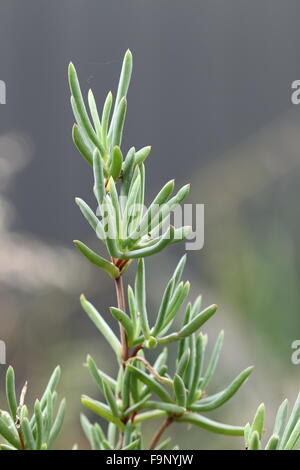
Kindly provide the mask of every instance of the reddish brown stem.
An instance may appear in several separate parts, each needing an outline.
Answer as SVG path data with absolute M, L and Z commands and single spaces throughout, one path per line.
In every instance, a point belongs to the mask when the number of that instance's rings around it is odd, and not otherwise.
M 129 358 L 132 358 L 136 356 L 139 351 L 143 348 L 142 344 L 141 344 L 137 346 L 136 346 L 132 353 L 130 354 Z
M 173 418 L 170 416 L 166 418 L 160 427 L 156 432 L 154 435 L 150 445 L 149 450 L 152 450 L 156 448 L 158 443 L 162 436 L 165 430 L 170 426 L 173 421 Z
M 23 438 L 22 433 L 19 427 L 18 426 L 17 431 L 19 436 L 21 448 L 21 450 L 26 450 L 25 447 L 24 439 Z

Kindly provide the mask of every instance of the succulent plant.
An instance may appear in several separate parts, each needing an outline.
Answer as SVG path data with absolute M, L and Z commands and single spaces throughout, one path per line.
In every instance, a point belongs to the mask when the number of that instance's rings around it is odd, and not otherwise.
M 229 401 L 247 380 L 253 369 L 249 367 L 241 372 L 222 390 L 212 394 L 210 387 L 220 356 L 224 335 L 221 331 L 208 358 L 206 352 L 208 337 L 202 330 L 206 323 L 217 311 L 217 305 L 203 306 L 200 294 L 192 303 L 189 299 L 190 283 L 182 280 L 187 255 L 182 256 L 163 290 L 153 325 L 148 314 L 145 263 L 147 257 L 155 255 L 175 243 L 189 239 L 192 228 L 188 226 L 174 227 L 170 222 L 173 213 L 189 194 L 189 185 L 185 185 L 174 194 L 175 180 L 168 181 L 149 205 L 145 208 L 145 161 L 151 150 L 150 145 L 137 150 L 132 146 L 127 152 L 122 150 L 122 138 L 127 106 L 127 96 L 132 70 L 132 53 L 126 51 L 114 104 L 112 93 L 107 94 L 100 117 L 94 95 L 90 89 L 85 105 L 74 64 L 69 65 L 69 81 L 71 93 L 71 103 L 75 119 L 72 135 L 76 147 L 91 169 L 96 211 L 80 198 L 76 198 L 77 205 L 99 240 L 99 250 L 94 251 L 81 241 L 74 240 L 76 247 L 90 263 L 109 274 L 116 288 L 117 305 L 110 307 L 110 313 L 119 328 L 119 336 L 106 321 L 107 314 L 101 314 L 82 293 L 80 299 L 82 308 L 110 346 L 118 368 L 117 377 L 112 377 L 96 365 L 95 360 L 88 354 L 85 366 L 96 384 L 97 398 L 83 395 L 81 401 L 84 406 L 101 419 L 93 423 L 82 413 L 80 422 L 92 450 L 111 450 L 178 449 L 177 444 L 172 446 L 170 438 L 162 439 L 164 433 L 171 424 L 193 425 L 211 432 L 232 436 L 244 436 L 246 449 L 254 450 L 286 450 L 296 449 L 300 439 L 300 394 L 289 417 L 287 399 L 280 405 L 272 434 L 266 444 L 262 443 L 264 428 L 265 406 L 260 405 L 251 424 L 237 426 L 220 423 L 208 417 L 207 413 L 220 407 Z M 9 366 L 6 377 L 7 411 L 0 410 L 0 450 L 46 450 L 51 448 L 62 427 L 65 411 L 65 399 L 61 401 L 55 415 L 54 410 L 57 398 L 56 388 L 60 377 L 60 367 L 55 369 L 40 400 L 36 400 L 31 417 L 25 402 L 27 384 L 23 387 L 19 401 L 16 396 L 14 370 Z M 144 423 L 159 419 L 163 420 L 150 442 L 145 442 Z M 130 267 L 135 269 L 134 285 L 124 285 L 125 272 Z M 177 359 L 170 364 L 168 356 L 170 343 L 177 343 Z M 99 253 L 104 247 L 106 254 Z
M 51 449 L 61 429 L 63 423 L 65 412 L 65 398 L 60 402 L 57 413 L 54 412 L 58 396 L 56 390 L 60 377 L 60 366 L 55 369 L 50 379 L 40 400 L 37 399 L 34 404 L 34 410 L 31 416 L 25 403 L 27 388 L 27 382 L 22 389 L 18 400 L 15 387 L 15 376 L 13 368 L 9 367 L 6 374 L 6 393 L 7 397 L 8 411 L 0 410 L 0 435 L 5 439 L 6 443 L 0 443 L 0 450 L 46 450 Z
M 125 55 L 113 111 L 109 121 L 112 104 L 112 93 L 108 93 L 100 119 L 91 90 L 87 96 L 91 120 L 86 109 L 75 69 L 72 63 L 69 68 L 69 80 L 71 92 L 71 101 L 76 123 L 73 128 L 73 138 L 76 146 L 84 158 L 93 168 L 94 190 L 97 206 L 97 214 L 81 199 L 75 198 L 82 213 L 106 247 L 109 259 L 93 251 L 80 241 L 75 241 L 75 245 L 90 262 L 107 272 L 114 280 L 117 294 L 117 307 L 110 307 L 110 313 L 120 326 L 120 339 L 112 330 L 105 319 L 85 297 L 81 296 L 82 307 L 109 344 L 115 354 L 119 369 L 118 378 L 112 378 L 98 368 L 92 357 L 88 356 L 86 365 L 102 396 L 102 402 L 83 395 L 81 403 L 108 422 L 107 430 L 102 430 L 100 423 L 91 424 L 84 415 L 80 421 L 93 449 L 144 449 L 142 423 L 163 416 L 164 421 L 148 448 L 161 448 L 160 439 L 163 431 L 173 422 L 193 424 L 213 432 L 231 435 L 243 435 L 244 427 L 227 425 L 213 421 L 202 414 L 221 406 L 235 394 L 251 373 L 252 367 L 243 370 L 224 390 L 212 395 L 207 394 L 207 387 L 215 371 L 223 340 L 223 331 L 219 335 L 209 361 L 205 364 L 206 335 L 198 330 L 216 313 L 217 305 L 201 308 L 201 295 L 192 303 L 187 301 L 190 284 L 181 280 L 187 256 L 182 257 L 165 288 L 154 325 L 150 325 L 147 309 L 147 300 L 145 270 L 145 258 L 156 254 L 175 242 L 179 242 L 190 236 L 190 227 L 174 228 L 171 224 L 164 229 L 164 223 L 173 211 L 188 195 L 189 185 L 184 186 L 172 197 L 174 180 L 167 182 L 144 213 L 145 173 L 144 163 L 150 152 L 150 146 L 137 151 L 131 146 L 124 159 L 121 145 L 127 102 L 126 97 L 132 70 L 132 54 L 128 50 Z M 133 259 L 137 259 L 134 287 L 127 286 L 127 312 L 123 282 L 124 273 Z M 174 374 L 169 373 L 167 362 L 168 345 L 172 342 L 178 342 L 178 355 Z M 147 358 L 147 349 L 158 349 L 157 360 L 152 365 Z M 176 331 L 169 332 L 177 315 L 181 320 L 181 327 Z

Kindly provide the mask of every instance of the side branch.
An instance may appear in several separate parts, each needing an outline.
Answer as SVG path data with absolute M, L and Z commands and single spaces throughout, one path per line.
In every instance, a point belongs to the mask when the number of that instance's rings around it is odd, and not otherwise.
M 162 436 L 165 430 L 170 426 L 173 421 L 173 417 L 172 416 L 168 416 L 164 421 L 161 426 L 154 435 L 152 440 L 150 444 L 149 450 L 152 450 L 156 448 L 158 443 Z

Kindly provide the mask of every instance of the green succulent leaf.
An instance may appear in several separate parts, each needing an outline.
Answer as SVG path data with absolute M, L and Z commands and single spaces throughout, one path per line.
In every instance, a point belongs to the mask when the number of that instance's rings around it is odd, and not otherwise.
M 6 379 L 6 394 L 10 412 L 13 421 L 16 421 L 17 408 L 18 406 L 16 397 L 15 386 L 15 376 L 13 368 L 11 366 L 7 368 Z
M 201 374 L 201 370 L 203 361 L 203 344 L 204 340 L 202 334 L 199 334 L 196 340 L 195 347 L 195 358 L 194 363 L 193 374 L 191 378 L 191 385 L 189 389 L 188 398 L 188 405 L 191 405 L 197 397 L 196 398 L 196 393 L 198 389 L 198 386 Z
M 280 439 L 278 435 L 274 434 L 270 437 L 270 438 L 267 444 L 266 445 L 265 450 L 277 450 L 278 444 Z
M 171 297 L 172 294 L 175 281 L 174 278 L 171 278 L 166 287 L 161 304 L 159 310 L 154 328 L 152 332 L 153 336 L 157 336 L 160 332 L 166 322 L 166 315 L 168 311 L 168 308 Z
M 83 215 L 88 222 L 96 233 L 98 233 L 99 227 L 101 223 L 90 207 L 88 205 L 86 202 L 79 198 L 75 198 L 76 203 L 79 207 Z
M 261 404 L 258 408 L 253 421 L 251 428 L 251 433 L 257 432 L 258 434 L 259 439 L 261 439 L 264 431 L 264 424 L 265 412 L 265 408 L 264 404 Z
M 291 450 L 295 449 L 300 440 L 300 418 L 299 418 L 290 435 L 284 447 L 284 450 Z
M 122 98 L 126 97 L 130 83 L 132 73 L 133 61 L 132 54 L 130 50 L 128 49 L 125 54 L 124 57 L 121 71 L 119 81 L 118 87 L 113 114 L 113 120 L 116 113 L 119 104 L 122 99 Z
M 135 282 L 135 296 L 141 324 L 141 328 L 144 335 L 145 339 L 149 339 L 150 335 L 150 329 L 148 319 L 146 304 L 145 269 L 144 259 L 139 259 L 138 264 Z
M 127 106 L 127 101 L 125 95 L 120 101 L 116 110 L 113 117 L 112 139 L 111 143 L 112 143 L 113 148 L 114 146 L 118 146 L 120 147 L 122 141 L 122 137 L 125 118 L 126 114 Z
M 289 400 L 285 399 L 280 406 L 277 412 L 277 413 L 274 426 L 273 433 L 281 438 L 283 434 L 287 418 L 288 410 L 288 401 Z
M 125 160 L 123 163 L 123 172 L 122 179 L 121 194 L 124 198 L 125 199 L 128 195 L 129 190 L 132 180 L 133 173 L 135 162 L 135 149 L 133 146 L 128 152 L 126 156 Z
M 213 420 L 207 418 L 199 414 L 195 413 L 185 413 L 183 416 L 176 418 L 176 421 L 181 422 L 186 422 L 203 428 L 207 430 L 218 434 L 222 434 L 236 436 L 243 436 L 244 428 L 239 426 L 233 426 L 217 422 Z
M 98 369 L 96 364 L 93 358 L 89 355 L 87 356 L 86 365 L 90 374 L 95 381 L 100 391 L 104 394 L 104 391 L 102 386 L 103 382 L 103 380 L 109 384 L 115 391 L 116 387 L 116 381 L 111 377 L 99 369 Z
M 205 390 L 215 372 L 218 362 L 222 347 L 224 338 L 224 333 L 225 332 L 221 331 L 218 337 L 212 352 L 210 360 L 203 378 L 201 381 L 200 385 L 203 390 Z
M 176 268 L 172 276 L 173 279 L 174 277 L 174 288 L 177 287 L 178 284 L 181 280 L 182 275 L 186 264 L 187 256 L 185 255 L 183 255 L 176 267 Z
M 135 165 L 141 165 L 149 155 L 151 151 L 151 146 L 146 146 L 139 150 L 135 153 Z
M 155 380 L 147 374 L 136 367 L 129 363 L 127 366 L 132 373 L 142 382 L 148 387 L 146 388 L 150 390 L 154 393 L 162 400 L 167 403 L 171 403 L 172 401 L 169 395 L 162 385 L 160 384 Z
M 195 404 L 191 405 L 191 410 L 199 412 L 208 411 L 215 409 L 221 406 L 225 403 L 234 395 L 235 395 L 244 382 L 246 381 L 253 370 L 253 367 L 249 367 L 241 372 L 238 377 L 235 378 L 223 391 L 209 397 L 201 400 Z M 261 425 L 262 425 L 261 420 L 263 416 L 262 409 L 260 409 L 258 414 L 255 420 L 252 425 L 252 431 L 257 430 L 259 433 L 262 432 Z
M 103 108 L 102 116 L 101 120 L 102 130 L 102 139 L 105 143 L 106 147 L 107 145 L 107 138 L 109 123 L 110 114 L 113 100 L 112 94 L 113 93 L 109 92 L 106 98 Z
M 54 442 L 61 431 L 64 420 L 65 414 L 66 405 L 66 401 L 67 400 L 63 399 L 60 404 L 56 417 L 50 431 L 50 433 L 48 441 L 48 448 L 51 447 Z
M 251 435 L 249 445 L 249 450 L 261 450 L 261 444 L 259 436 L 259 433 L 256 431 L 254 431 Z
M 137 439 L 133 441 L 129 444 L 123 447 L 123 450 L 132 450 L 137 449 L 140 442 L 140 439 Z
M 100 140 L 102 136 L 102 130 L 96 103 L 92 90 L 90 89 L 88 93 L 88 101 L 89 107 L 93 122 L 96 133 L 98 135 L 98 139 Z
M 168 199 L 174 188 L 174 180 L 170 180 L 169 182 L 164 185 L 164 186 L 158 194 L 154 199 L 143 217 L 141 222 L 139 226 L 136 231 L 131 234 L 128 240 L 128 246 L 131 243 L 135 244 L 138 239 L 150 232 L 152 227 L 154 218 L 156 217 L 159 212 L 162 205 L 165 204 Z
M 81 130 L 79 126 L 76 124 L 73 125 L 72 134 L 72 138 L 75 145 L 78 150 L 83 157 L 89 165 L 93 166 L 93 148 L 84 136 L 84 134 Z
M 122 167 L 123 157 L 120 147 L 116 146 L 115 146 L 112 151 L 112 156 L 110 165 L 109 172 L 112 178 L 116 181 L 117 181 L 120 175 Z
M 70 63 L 68 72 L 69 74 L 69 82 L 70 88 L 74 102 L 76 106 L 78 115 L 79 115 L 82 125 L 90 140 L 97 146 L 99 143 L 94 130 L 90 122 L 86 109 L 83 99 L 76 71 L 74 65 Z
M 154 401 L 146 401 L 143 407 L 147 409 L 158 410 L 162 410 L 172 415 L 174 414 L 178 415 L 182 415 L 185 411 L 185 407 L 177 405 L 178 404 L 160 402 Z
M 86 396 L 82 396 L 81 400 L 83 405 L 88 409 L 100 416 L 107 421 L 114 423 L 119 429 L 122 433 L 125 429 L 125 426 L 120 419 L 113 415 L 109 407 L 103 403 Z
M 85 296 L 82 294 L 80 298 L 81 304 L 84 310 L 98 329 L 103 335 L 110 345 L 115 352 L 118 357 L 120 357 L 121 351 L 121 345 L 119 341 L 109 326 L 102 317 L 92 304 L 86 300 Z
M 5 438 L 7 442 L 17 449 L 21 449 L 21 445 L 19 437 L 13 421 L 12 420 L 11 416 L 7 413 L 3 411 L 0 411 L 0 435 Z
M 92 425 L 88 419 L 85 415 L 81 413 L 80 418 L 80 423 L 84 433 L 88 441 L 91 443 L 91 433 Z
M 40 450 L 44 440 L 44 427 L 42 411 L 41 407 L 40 402 L 39 400 L 36 400 L 34 407 L 34 411 L 36 427 L 36 447 L 39 451 Z
M 115 417 L 119 418 L 119 411 L 116 403 L 116 399 L 113 393 L 111 388 L 108 383 L 106 383 L 103 379 L 103 388 L 105 397 L 108 404 L 112 413 Z
M 113 279 L 116 279 L 120 274 L 119 269 L 112 263 L 106 260 L 92 250 L 79 240 L 74 240 L 74 244 L 85 257 L 93 264 L 107 272 Z
M 57 366 L 54 370 L 51 376 L 40 401 L 41 408 L 44 412 L 44 410 L 47 404 L 47 400 L 49 389 L 53 395 L 57 386 L 59 382 L 61 375 L 61 370 L 60 366 Z M 31 424 L 32 426 L 32 421 Z
M 144 258 L 156 254 L 160 252 L 169 245 L 171 244 L 174 238 L 174 231 L 175 233 L 174 227 L 170 226 L 164 234 L 163 236 L 159 237 L 157 241 L 154 245 L 146 246 L 145 247 L 130 251 L 126 254 L 123 254 L 122 257 L 124 259 L 129 259 Z
M 128 342 L 128 345 L 131 346 L 134 338 L 134 331 L 132 323 L 130 319 L 127 314 L 122 311 L 122 310 L 115 307 L 110 307 L 110 311 L 116 320 L 119 321 L 125 330 Z
M 100 207 L 106 195 L 106 193 L 104 181 L 104 175 L 103 162 L 102 158 L 98 149 L 95 149 L 93 155 L 93 162 L 94 184 L 94 193 L 97 201 Z
M 24 417 L 26 418 L 21 419 L 21 430 L 24 441 L 25 447 L 28 450 L 35 450 L 36 446 L 31 427 L 28 418 Z
M 148 401 L 151 396 L 151 393 L 148 393 L 141 399 L 137 401 L 125 410 L 124 415 L 124 417 L 126 417 L 137 411 L 141 409 L 143 409 L 144 403 Z
M 186 325 L 181 329 L 179 333 L 179 337 L 182 338 L 189 336 L 199 329 L 203 324 L 207 322 L 209 318 L 213 316 L 217 309 L 217 305 L 210 305 L 212 306 L 208 307 L 193 318 L 191 322 Z
M 179 361 L 178 361 L 176 373 L 181 377 L 183 377 L 184 374 L 189 362 L 190 358 L 190 350 L 188 347 L 183 353 L 181 356 Z
M 187 396 L 185 385 L 182 379 L 179 375 L 176 374 L 174 378 L 173 385 L 174 394 L 178 405 L 184 408 L 186 408 Z
M 280 443 L 280 447 L 284 449 L 288 442 L 300 418 L 300 393 L 299 393 L 291 413 L 290 417 L 288 421 Z

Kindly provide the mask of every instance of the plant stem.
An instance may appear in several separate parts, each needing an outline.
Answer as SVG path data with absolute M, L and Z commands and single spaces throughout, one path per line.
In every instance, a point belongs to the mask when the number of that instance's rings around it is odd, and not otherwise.
M 173 417 L 170 416 L 166 418 L 160 427 L 156 432 L 154 435 L 150 445 L 149 450 L 151 450 L 155 449 L 157 445 L 165 430 L 170 426 L 173 421 Z
M 126 308 L 124 290 L 122 274 L 119 277 L 115 279 L 115 284 L 117 299 L 118 308 L 124 312 L 126 312 Z M 122 366 L 124 371 L 126 366 L 125 364 L 128 358 L 129 353 L 128 350 L 128 345 L 127 340 L 126 333 L 124 329 L 119 322 L 120 336 L 121 343 L 122 349 L 121 353 L 122 359 Z M 119 442 L 119 449 L 122 449 L 124 440 L 124 434 L 120 431 Z
M 131 358 L 136 357 L 138 352 L 143 348 L 142 344 L 140 344 L 137 346 L 136 347 L 130 355 L 129 358 Z
M 120 432 L 119 441 L 118 446 L 119 450 L 122 450 L 124 441 L 124 433 Z
M 119 276 L 119 277 L 115 279 L 115 285 L 117 297 L 118 308 L 124 312 L 126 312 L 126 308 L 125 301 L 124 291 L 122 275 Z M 119 323 L 120 333 L 120 337 L 122 348 L 122 358 L 123 362 L 126 362 L 128 358 L 128 345 L 125 331 L 123 327 Z
M 23 437 L 20 426 L 20 419 L 17 415 L 16 424 L 15 422 L 16 426 L 16 427 L 18 434 L 19 437 L 21 450 L 26 450 L 25 447 L 25 445 Z

